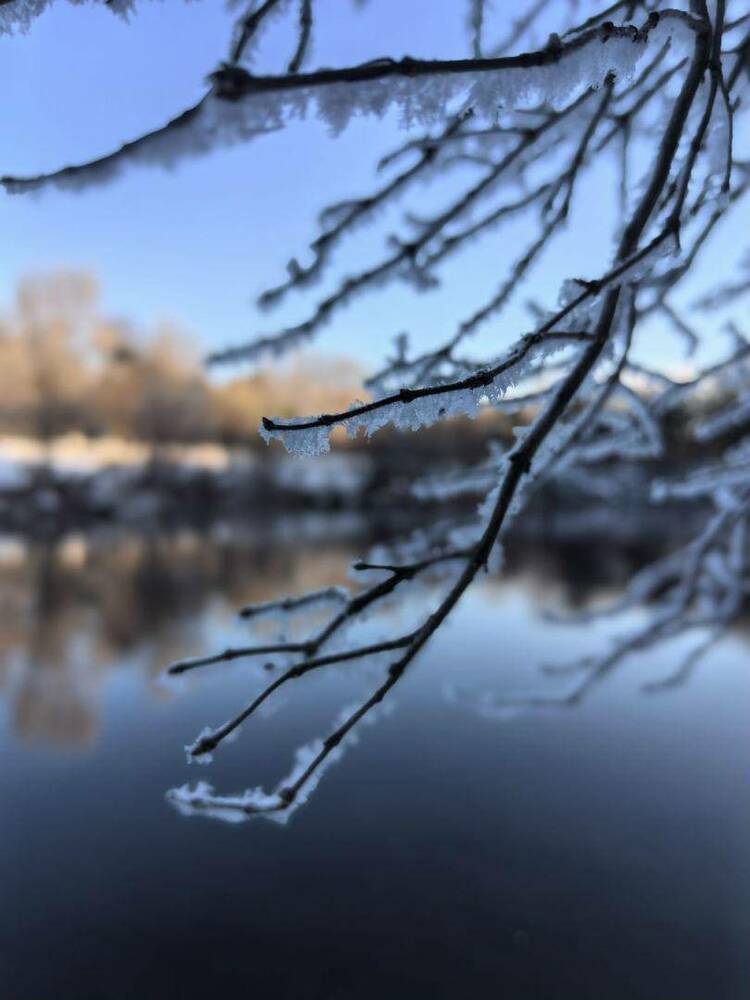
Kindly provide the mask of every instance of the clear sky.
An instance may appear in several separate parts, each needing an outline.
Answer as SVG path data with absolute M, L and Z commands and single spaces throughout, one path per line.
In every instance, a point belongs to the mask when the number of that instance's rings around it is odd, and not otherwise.
M 135 165 L 110 184 L 77 194 L 52 190 L 36 197 L 0 195 L 0 306 L 10 302 L 17 280 L 26 273 L 61 268 L 86 268 L 99 276 L 104 313 L 147 326 L 168 318 L 186 328 L 206 351 L 226 346 L 304 318 L 336 277 L 380 253 L 384 234 L 360 233 L 339 257 L 326 285 L 290 299 L 282 309 L 263 315 L 253 305 L 257 293 L 282 279 L 289 256 L 301 254 L 315 231 L 316 212 L 328 203 L 369 189 L 378 157 L 403 139 L 396 120 L 356 121 L 341 137 L 331 138 L 322 122 L 305 122 L 245 145 L 222 149 L 181 164 L 174 172 Z M 232 17 L 221 0 L 142 0 L 129 25 L 99 5 L 57 3 L 33 22 L 29 34 L 1 38 L 0 82 L 6 108 L 0 142 L 0 173 L 36 173 L 101 154 L 181 111 L 203 94 L 205 76 L 226 53 Z M 500 230 L 445 270 L 446 283 L 438 293 L 420 296 L 400 286 L 366 295 L 340 314 L 318 342 L 323 350 L 356 354 L 368 368 L 379 363 L 395 333 L 408 328 L 421 345 L 449 335 L 460 318 L 491 294 L 519 247 L 523 231 Z M 464 0 L 377 0 L 356 11 L 350 0 L 320 0 L 312 65 L 353 63 L 386 54 L 458 57 L 468 53 Z M 610 258 L 610 239 L 605 222 L 614 210 L 614 192 L 606 171 L 593 172 L 575 206 L 582 228 L 555 243 L 543 269 L 523 290 L 553 305 L 561 276 L 593 276 Z M 504 344 L 529 325 L 518 305 L 498 327 L 489 323 L 477 346 Z M 282 27 L 265 37 L 258 68 L 277 64 L 294 43 Z M 711 264 L 727 270 L 737 257 L 738 229 L 721 238 Z M 497 26 L 507 20 L 507 6 L 495 2 Z M 397 226 L 398 214 L 385 219 Z M 490 38 L 501 33 L 490 25 Z

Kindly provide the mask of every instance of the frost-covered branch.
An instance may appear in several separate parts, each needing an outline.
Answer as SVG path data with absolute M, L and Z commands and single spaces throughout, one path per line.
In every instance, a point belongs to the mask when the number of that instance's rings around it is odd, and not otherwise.
M 446 381 L 423 387 L 407 388 L 369 403 L 356 404 L 346 411 L 286 422 L 263 418 L 261 434 L 268 440 L 278 436 L 292 454 L 316 454 L 328 449 L 328 433 L 334 425 L 343 424 L 351 434 L 363 427 L 368 435 L 390 422 L 401 429 L 417 429 L 456 413 L 474 416 L 484 399 L 491 401 L 501 396 L 522 377 L 531 356 L 539 349 L 543 360 L 550 350 L 591 338 L 588 331 L 567 330 L 559 333 L 555 328 L 587 302 L 633 275 L 638 266 L 668 244 L 673 234 L 672 228 L 666 228 L 650 243 L 597 279 L 579 284 L 580 290 L 535 331 L 522 337 L 499 362 L 458 381 Z
M 52 184 L 77 187 L 111 178 L 120 160 L 138 158 L 146 162 L 163 161 L 171 165 L 183 155 L 202 152 L 220 142 L 244 141 L 302 116 L 311 104 L 332 129 L 339 132 L 355 114 L 382 114 L 395 105 L 406 120 L 427 124 L 440 121 L 450 102 L 469 102 L 475 112 L 492 120 L 500 106 L 514 107 L 552 98 L 562 102 L 579 90 L 600 85 L 609 74 L 630 77 L 652 33 L 669 37 L 679 31 L 690 33 L 699 29 L 698 20 L 682 11 L 670 9 L 648 18 L 642 26 L 606 24 L 580 33 L 569 41 L 516 55 L 474 59 L 428 60 L 405 57 L 399 60 L 381 59 L 360 65 L 273 76 L 254 75 L 234 61 L 219 67 L 210 76 L 211 88 L 203 100 L 162 127 L 126 143 L 114 152 L 85 163 L 27 177 L 0 177 L 7 191 L 18 194 Z M 230 51 L 230 60 L 242 52 L 263 17 L 277 6 L 269 0 L 241 21 L 238 40 Z M 184 121 L 187 114 L 194 131 L 193 141 L 172 142 L 175 121 Z
M 576 180 L 592 152 L 601 156 L 617 133 L 627 147 L 638 135 L 660 136 L 648 175 L 634 198 L 623 167 L 623 202 L 633 199 L 633 209 L 622 229 L 613 266 L 567 284 L 558 307 L 491 363 L 476 364 L 455 355 L 455 348 L 474 324 L 461 325 L 453 339 L 432 352 L 410 359 L 405 337 L 388 367 L 370 382 L 380 391 L 399 379 L 402 386 L 342 412 L 292 421 L 264 419 L 264 434 L 281 437 L 290 450 L 308 453 L 326 448 L 331 426 L 371 431 L 386 422 L 413 429 L 456 412 L 475 412 L 480 405 L 532 406 L 532 418 L 511 447 L 456 484 L 488 493 L 480 506 L 474 535 L 463 533 L 464 547 L 452 557 L 460 569 L 437 606 L 414 631 L 370 647 L 345 646 L 352 659 L 384 653 L 390 640 L 400 652 L 373 693 L 341 718 L 272 795 L 260 799 L 255 792 L 224 801 L 205 786 L 176 793 L 178 806 L 191 811 L 237 808 L 244 816 L 267 811 L 283 815 L 295 805 L 357 727 L 386 697 L 499 547 L 515 513 L 542 480 L 608 462 L 640 460 L 660 455 L 665 444 L 662 424 L 691 390 L 736 369 L 746 346 L 682 384 L 630 358 L 644 318 L 661 314 L 693 350 L 703 335 L 668 298 L 685 277 L 727 205 L 742 198 L 747 181 L 731 186 L 732 141 L 739 57 L 727 69 L 721 47 L 724 4 L 718 5 L 713 23 L 705 6 L 696 2 L 690 22 L 692 53 L 677 50 L 671 61 L 664 39 L 645 69 L 625 84 L 612 73 L 593 112 L 585 92 L 562 110 L 537 109 L 530 123 L 510 122 L 478 130 L 468 116 L 453 120 L 439 142 L 424 138 L 399 154 L 416 156 L 400 189 L 419 176 L 429 149 L 431 169 L 461 157 L 482 166 L 498 147 L 500 158 L 446 210 L 431 220 L 416 219 L 416 244 L 399 242 L 390 258 L 352 278 L 319 307 L 311 326 L 348 300 L 351 292 L 375 282 L 409 261 L 404 275 L 429 287 L 429 268 L 466 240 L 487 233 L 506 216 L 542 204 L 538 232 L 510 269 L 494 301 L 476 312 L 477 317 L 500 310 L 559 225 L 569 219 Z M 748 591 L 747 513 L 750 484 L 745 451 L 728 456 L 722 469 L 665 489 L 710 498 L 718 510 L 702 534 L 681 553 L 672 554 L 635 580 L 617 610 L 633 603 L 659 604 L 653 619 L 601 657 L 577 666 L 583 677 L 566 695 L 525 698 L 523 704 L 576 704 L 630 652 L 690 631 L 706 634 L 662 686 L 679 682 L 737 615 Z M 563 121 L 575 140 L 567 156 L 554 159 L 555 177 L 540 177 L 534 146 Z M 467 213 L 480 198 L 494 199 L 503 186 L 525 184 L 527 172 L 537 179 L 515 198 L 489 207 L 478 217 Z M 369 562 L 366 571 L 386 574 L 374 587 L 391 593 L 412 576 L 400 577 L 394 563 Z M 304 669 L 305 658 L 268 686 L 237 718 L 243 722 L 265 698 Z M 363 197 L 323 220 L 337 224 L 369 204 Z M 552 380 L 543 390 L 531 388 L 505 400 L 513 384 L 526 385 L 546 375 Z M 293 268 L 283 291 L 306 287 L 310 274 Z M 294 339 L 300 328 L 255 344 L 248 353 Z M 204 734 L 191 749 L 211 753 L 221 729 Z M 653 396 L 643 398 L 625 379 L 647 377 Z M 666 121 L 658 124 L 650 110 L 656 100 L 670 107 Z M 309 669 L 332 662 L 316 642 Z M 604 30 L 595 16 L 573 39 Z M 742 395 L 733 409 L 750 418 Z M 342 614 L 355 625 L 357 615 L 345 610 Z M 313 260 L 312 277 L 319 277 L 317 258 Z M 683 245 L 676 263 L 668 260 Z
M 414 631 L 391 641 L 401 654 L 389 664 L 385 678 L 359 706 L 342 716 L 328 735 L 273 795 L 259 798 L 257 793 L 247 793 L 231 801 L 244 814 L 267 812 L 280 813 L 293 806 L 306 787 L 339 752 L 341 744 L 385 698 L 456 605 L 481 568 L 487 565 L 507 522 L 541 469 L 553 466 L 560 433 L 568 448 L 592 429 L 618 387 L 639 421 L 647 421 L 646 411 L 620 381 L 637 319 L 635 296 L 638 285 L 659 261 L 665 248 L 673 249 L 685 200 L 686 188 L 697 158 L 695 135 L 705 132 L 705 115 L 701 118 L 686 157 L 675 174 L 676 155 L 708 62 L 709 38 L 706 30 L 697 33 L 690 65 L 674 103 L 646 185 L 620 238 L 614 266 L 594 280 L 579 282 L 577 291 L 545 322 L 515 345 L 498 364 L 477 372 L 463 380 L 402 389 L 397 393 L 349 410 L 291 424 L 265 420 L 265 432 L 302 436 L 309 450 L 312 434 L 326 433 L 334 423 L 368 420 L 396 406 L 416 413 L 415 421 L 425 422 L 420 409 L 427 402 L 437 419 L 448 409 L 448 400 L 467 392 L 491 397 L 496 379 L 515 368 L 568 318 L 580 320 L 582 305 L 590 306 L 590 324 L 553 390 L 517 442 L 499 463 L 500 479 L 481 507 L 477 538 L 459 556 L 460 571 L 435 610 Z M 195 757 L 212 752 L 226 733 L 231 732 L 255 710 L 273 691 L 305 669 L 315 669 L 346 656 L 357 658 L 385 652 L 383 643 L 320 656 L 318 639 L 313 643 L 315 655 L 290 667 L 235 718 L 221 728 L 204 733 L 188 751 Z M 181 808 L 214 810 L 228 805 L 205 786 L 177 791 L 175 800 Z M 620 336 L 625 336 L 617 364 L 601 384 L 591 378 L 605 359 L 608 345 Z M 367 563 L 367 571 L 387 573 L 376 586 L 392 592 L 400 581 L 398 567 Z M 668 208 L 660 228 L 645 244 L 640 241 L 660 203 Z M 585 418 L 570 411 L 580 395 Z M 587 134 L 589 140 L 595 129 L 590 118 Z M 619 430 L 621 419 L 608 422 Z M 600 118 L 606 107 L 604 100 L 599 106 Z M 673 195 L 663 197 L 669 185 Z
M 596 7 L 531 0 L 493 27 L 493 5 L 473 0 L 465 7 L 470 55 L 448 59 L 380 58 L 362 64 L 310 68 L 310 39 L 330 14 L 315 0 L 263 0 L 243 7 L 228 45 L 229 59 L 213 71 L 203 99 L 171 122 L 90 163 L 3 182 L 9 191 L 23 192 L 49 186 L 78 187 L 109 178 L 128 162 L 166 162 L 284 128 L 303 115 L 317 114 L 336 135 L 352 118 L 396 113 L 407 132 L 399 147 L 377 160 L 373 188 L 323 208 L 306 252 L 290 258 L 287 277 L 260 295 L 265 309 L 323 287 L 316 300 L 304 298 L 296 321 L 217 352 L 212 361 L 249 361 L 308 343 L 333 317 L 396 282 L 425 295 L 450 278 L 450 263 L 468 246 L 488 246 L 494 265 L 490 289 L 464 288 L 471 299 L 440 333 L 419 329 L 419 351 L 401 331 L 393 352 L 365 384 L 370 396 L 341 411 L 291 419 L 264 418 L 261 433 L 301 455 L 325 451 L 333 428 L 369 435 L 387 424 L 412 431 L 447 418 L 501 409 L 514 428 L 478 465 L 415 484 L 414 493 L 436 502 L 460 495 L 477 497 L 477 511 L 440 524 L 355 565 L 353 589 L 329 588 L 241 609 L 248 624 L 278 622 L 279 636 L 257 635 L 253 641 L 175 663 L 173 675 L 258 660 L 269 670 L 259 691 L 227 721 L 206 729 L 187 748 L 190 761 L 205 762 L 279 691 L 305 675 L 343 667 L 370 677 L 368 693 L 338 716 L 327 735 L 299 749 L 289 773 L 271 792 L 255 789 L 225 797 L 205 783 L 174 790 L 169 797 L 181 811 L 237 820 L 261 814 L 283 821 L 309 796 L 321 776 L 380 709 L 481 572 L 501 566 L 503 546 L 525 506 L 549 484 L 578 488 L 609 504 L 622 488 L 618 473 L 638 464 L 656 502 L 691 504 L 706 521 L 694 539 L 637 575 L 609 615 L 645 607 L 648 616 L 601 655 L 556 671 L 574 681 L 562 694 L 543 691 L 515 704 L 576 706 L 632 652 L 688 635 L 698 637 L 678 666 L 648 690 L 679 685 L 743 610 L 750 592 L 748 525 L 750 506 L 750 345 L 739 316 L 726 313 L 748 293 L 747 262 L 742 255 L 697 297 L 687 283 L 724 217 L 742 207 L 750 188 L 750 158 L 742 143 L 750 80 L 750 33 L 745 5 L 735 0 L 674 5 L 629 0 Z M 563 274 L 557 300 L 537 277 L 555 242 L 569 229 L 587 246 L 593 219 L 609 235 L 610 252 L 591 251 L 584 274 Z M 286 18 L 291 45 L 274 73 L 257 74 L 250 68 L 271 18 Z M 336 275 L 353 233 L 370 233 L 366 262 Z M 379 250 L 374 235 L 381 214 L 400 203 L 403 218 Z M 662 364 L 652 348 L 659 331 L 672 336 L 683 368 Z M 396 602 L 417 620 L 389 631 L 377 612 Z M 425 207 L 418 197 L 424 182 L 438 187 L 450 175 L 449 194 Z M 509 311 L 527 285 L 531 320 L 526 324 Z M 710 348 L 722 322 L 733 340 L 725 357 Z M 678 475 L 675 440 L 693 450 L 687 474 Z M 615 210 L 599 201 L 604 172 L 616 188 Z M 316 623 L 297 639 L 306 614 Z

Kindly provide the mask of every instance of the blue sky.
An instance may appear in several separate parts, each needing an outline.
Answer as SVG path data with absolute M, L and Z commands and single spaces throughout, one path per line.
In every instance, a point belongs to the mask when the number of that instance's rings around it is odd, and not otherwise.
M 270 315 L 258 312 L 253 303 L 257 293 L 281 280 L 288 257 L 302 253 L 315 232 L 316 212 L 328 203 L 369 189 L 378 157 L 403 139 L 396 120 L 355 122 L 343 135 L 333 139 L 319 121 L 299 123 L 279 133 L 183 163 L 171 173 L 160 168 L 132 167 L 112 183 L 80 194 L 52 191 L 33 197 L 0 195 L 0 306 L 10 303 L 17 280 L 24 274 L 60 268 L 86 268 L 99 276 L 103 312 L 147 327 L 168 319 L 187 329 L 204 351 L 219 348 L 304 318 L 336 277 L 378 254 L 384 234 L 360 233 L 339 257 L 324 286 L 292 299 Z M 98 4 L 78 6 L 58 2 L 32 24 L 29 34 L 1 38 L 0 80 L 7 107 L 0 144 L 1 173 L 34 173 L 98 155 L 181 111 L 202 95 L 204 77 L 226 52 L 232 17 L 220 0 L 142 2 L 128 25 Z M 394 334 L 408 328 L 420 346 L 451 334 L 457 321 L 495 289 L 525 234 L 519 229 L 500 230 L 447 269 L 445 286 L 435 294 L 418 296 L 404 287 L 369 294 L 338 315 L 319 341 L 320 350 L 353 354 L 368 368 L 379 364 Z M 351 0 L 321 0 L 313 64 L 341 64 L 386 55 L 461 56 L 467 54 L 464 0 L 377 0 L 355 13 Z M 591 275 L 609 260 L 610 245 L 606 222 L 614 211 L 614 193 L 606 167 L 593 172 L 576 207 L 581 228 L 556 242 L 544 267 L 523 291 L 554 304 L 561 276 Z M 489 323 L 477 346 L 505 344 L 528 325 L 518 303 L 498 325 Z M 276 65 L 294 43 L 282 26 L 266 36 L 258 67 Z M 733 229 L 716 250 L 725 269 L 734 259 L 738 233 Z

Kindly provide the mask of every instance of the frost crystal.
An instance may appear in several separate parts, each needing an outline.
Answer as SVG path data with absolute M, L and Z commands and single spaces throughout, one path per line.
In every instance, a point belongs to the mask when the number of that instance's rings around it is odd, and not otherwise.
M 325 745 L 323 739 L 316 739 L 296 749 L 293 767 L 289 773 L 279 784 L 273 793 L 268 793 L 259 787 L 232 795 L 217 795 L 210 784 L 200 780 L 192 789 L 188 784 L 169 790 L 166 797 L 184 816 L 201 815 L 231 823 L 238 823 L 259 815 L 280 824 L 286 824 L 293 813 L 306 802 L 319 783 L 326 770 L 341 759 L 346 748 L 358 743 L 358 734 L 351 730 L 338 746 L 332 749 L 298 789 L 293 800 L 285 805 L 283 795 L 285 789 L 292 788 L 323 751 Z M 360 706 L 348 706 L 340 712 L 334 724 L 335 729 L 339 728 Z M 366 724 L 372 724 L 387 711 L 382 708 L 372 711 L 360 721 Z
M 330 428 L 323 426 L 307 428 L 286 432 L 274 430 L 268 430 L 262 422 L 259 428 L 260 436 L 268 443 L 275 438 L 281 440 L 289 453 L 296 456 L 315 456 L 330 451 L 330 446 L 329 436 Z M 309 418 L 297 418 L 287 422 L 292 425 L 310 422 Z
M 204 739 L 214 735 L 214 731 L 209 727 L 204 727 L 194 741 L 184 747 L 188 764 L 209 765 L 213 760 L 213 754 L 208 752 L 197 754 L 195 752 Z
M 390 423 L 397 429 L 414 431 L 444 419 L 460 415 L 475 417 L 483 400 L 501 393 L 504 388 L 493 383 L 489 386 L 472 389 L 465 389 L 420 397 L 408 403 L 394 402 L 364 413 L 342 418 L 337 422 L 346 428 L 349 436 L 355 438 L 360 431 L 369 437 Z M 259 432 L 267 443 L 274 439 L 280 440 L 290 454 L 313 456 L 330 450 L 329 436 L 332 427 L 324 425 L 298 430 L 292 429 L 295 421 L 289 421 L 287 428 L 267 430 L 262 424 Z M 350 409 L 357 410 L 363 404 L 355 402 Z M 310 423 L 310 417 L 295 422 Z
M 599 88 L 611 73 L 622 83 L 631 80 L 645 49 L 691 34 L 678 18 L 663 18 L 647 39 L 637 35 L 594 36 L 583 44 L 563 52 L 557 61 L 536 66 L 514 66 L 491 70 L 395 76 L 356 82 L 346 81 L 276 89 L 260 89 L 237 96 L 219 72 L 213 89 L 200 103 L 165 126 L 126 144 L 117 151 L 91 162 L 38 177 L 4 180 L 6 190 L 13 194 L 37 189 L 49 183 L 70 189 L 110 180 L 125 161 L 172 166 L 184 157 L 204 153 L 218 145 L 245 141 L 307 116 L 312 111 L 337 134 L 354 118 L 369 115 L 381 116 L 397 108 L 403 126 L 442 124 L 450 113 L 470 106 L 476 116 L 494 123 L 503 110 L 533 108 L 542 103 L 557 109 L 591 88 Z M 0 31 L 26 26 L 52 0 L 23 0 L 0 7 Z M 118 0 L 107 5 L 126 16 L 134 0 Z M 221 91 L 224 85 L 230 87 L 227 96 Z

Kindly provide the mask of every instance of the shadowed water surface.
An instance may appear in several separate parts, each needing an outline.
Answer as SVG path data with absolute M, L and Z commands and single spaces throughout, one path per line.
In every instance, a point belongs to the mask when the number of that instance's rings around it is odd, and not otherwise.
M 242 995 L 284 998 L 595 998 L 599 1000 L 742 1000 L 750 994 L 750 909 L 747 644 L 739 632 L 714 649 L 687 684 L 659 693 L 643 694 L 642 683 L 669 675 L 679 651 L 674 646 L 632 656 L 576 708 L 509 711 L 501 700 L 529 692 L 565 691 L 571 680 L 540 674 L 539 665 L 604 648 L 614 626 L 560 626 L 542 619 L 541 608 L 612 588 L 612 580 L 596 579 L 595 568 L 629 561 L 621 552 L 577 559 L 534 553 L 531 572 L 480 583 L 399 686 L 389 707 L 324 777 L 313 797 L 284 827 L 260 819 L 236 825 L 178 815 L 163 798 L 167 787 L 206 777 L 224 792 L 274 783 L 288 770 L 296 747 L 325 732 L 341 708 L 362 698 L 382 675 L 380 666 L 344 666 L 292 684 L 205 768 L 189 768 L 180 749 L 206 724 L 221 722 L 268 681 L 262 665 L 216 666 L 169 687 L 159 680 L 160 667 L 174 658 L 248 638 L 233 613 L 240 604 L 345 581 L 347 563 L 364 548 L 355 523 L 345 520 L 311 531 L 295 521 L 276 539 L 247 535 L 70 537 L 57 544 L 30 545 L 9 539 L 2 545 L 2 844 L 0 855 L 0 994 L 4 1000 L 112 1000 Z

